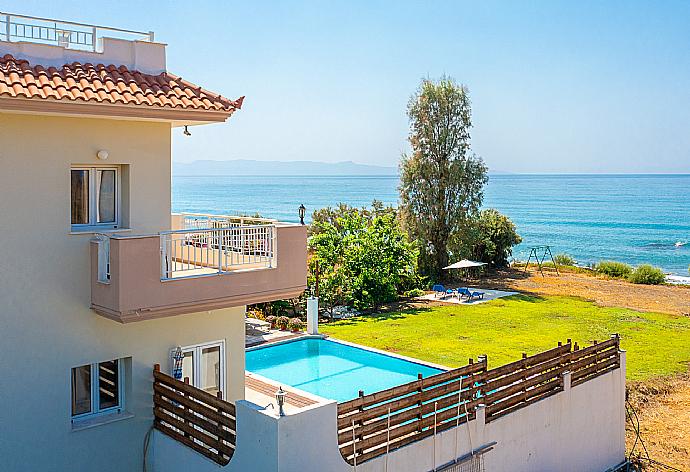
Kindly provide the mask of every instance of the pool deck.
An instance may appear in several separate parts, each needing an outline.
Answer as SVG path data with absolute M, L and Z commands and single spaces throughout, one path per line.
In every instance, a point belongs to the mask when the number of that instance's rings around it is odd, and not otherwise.
M 264 407 L 268 409 L 272 409 L 277 413 L 277 405 L 275 395 L 276 392 L 281 386 L 287 394 L 285 398 L 284 411 L 288 414 L 328 401 L 312 395 L 308 393 L 273 381 L 249 372 L 245 372 L 245 400 Z
M 247 333 L 245 337 L 245 348 L 253 347 L 265 344 L 287 340 L 296 338 L 307 335 L 305 332 L 291 333 L 291 332 L 276 330 L 270 330 L 266 332 L 257 332 Z

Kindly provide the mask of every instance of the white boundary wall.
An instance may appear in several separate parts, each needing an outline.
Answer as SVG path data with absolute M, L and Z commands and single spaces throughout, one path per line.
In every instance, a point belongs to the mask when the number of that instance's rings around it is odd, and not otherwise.
M 544 471 L 580 472 L 585 471 L 602 472 L 623 462 L 625 458 L 625 353 L 621 351 L 621 368 L 570 388 L 570 373 L 564 374 L 565 390 L 486 424 L 484 408 L 479 407 L 475 420 L 439 434 L 436 439 L 427 438 L 361 464 L 355 470 L 362 472 L 419 472 L 428 471 L 450 461 L 471 451 L 470 437 L 474 450 L 495 442 L 495 447 L 484 455 L 485 471 L 537 472 Z M 347 472 L 355 469 L 342 459 L 337 447 L 337 406 L 335 402 L 322 403 L 283 417 L 277 417 L 271 408 L 265 410 L 244 400 L 237 403 L 238 445 L 234 456 L 226 467 L 221 467 L 197 453 L 156 431 L 149 452 L 149 461 L 154 472 L 200 472 L 224 470 L 231 472 L 247 471 L 258 472 Z

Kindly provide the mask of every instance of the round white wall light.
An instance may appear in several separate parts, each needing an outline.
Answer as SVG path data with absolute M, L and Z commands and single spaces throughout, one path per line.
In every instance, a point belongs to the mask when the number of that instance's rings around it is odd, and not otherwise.
M 108 151 L 104 150 L 99 150 L 97 153 L 97 158 L 101 160 L 105 160 L 107 159 L 109 155 Z

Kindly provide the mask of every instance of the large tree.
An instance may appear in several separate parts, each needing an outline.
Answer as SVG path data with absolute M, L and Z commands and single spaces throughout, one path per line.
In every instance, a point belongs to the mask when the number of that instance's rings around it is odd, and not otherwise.
M 423 80 L 408 104 L 407 112 L 410 122 L 409 140 L 412 153 L 403 155 L 400 169 L 401 173 L 400 194 L 402 215 L 408 232 L 420 243 L 421 255 L 421 268 L 430 275 L 439 275 L 441 270 L 448 262 L 448 242 L 471 223 L 477 216 L 483 200 L 483 188 L 488 180 L 486 167 L 482 159 L 470 152 L 471 105 L 467 88 L 456 83 L 452 78 L 442 77 L 439 81 Z

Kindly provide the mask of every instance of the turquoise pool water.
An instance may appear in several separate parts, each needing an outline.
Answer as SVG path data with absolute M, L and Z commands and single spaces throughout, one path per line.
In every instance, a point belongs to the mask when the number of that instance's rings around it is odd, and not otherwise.
M 246 351 L 246 370 L 276 381 L 328 399 L 332 399 L 340 402 L 356 398 L 360 389 L 367 394 L 415 380 L 419 372 L 425 377 L 442 372 L 440 369 L 375 352 L 319 338 L 307 338 Z

